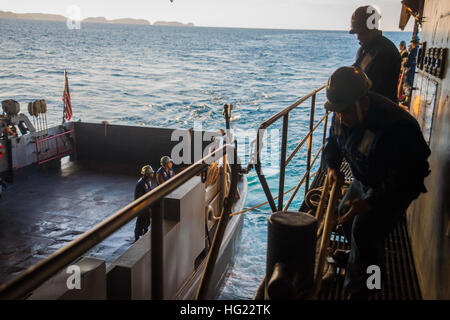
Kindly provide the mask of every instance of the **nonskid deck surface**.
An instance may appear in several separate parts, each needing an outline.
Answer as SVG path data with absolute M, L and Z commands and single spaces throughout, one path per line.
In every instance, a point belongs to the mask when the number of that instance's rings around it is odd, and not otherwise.
M 385 239 L 385 257 L 384 266 L 385 270 L 382 281 L 383 285 L 382 289 L 375 294 L 370 296 L 370 300 L 421 300 L 421 296 L 409 238 L 406 226 L 405 216 L 396 227 L 389 234 Z M 347 294 L 344 289 L 345 270 L 338 268 L 333 269 L 334 279 L 327 284 L 324 282 L 318 298 L 320 300 L 343 300 L 347 299 Z M 342 249 L 349 250 L 350 246 L 345 239 L 341 229 L 337 229 L 331 236 L 330 247 L 333 252 L 337 249 Z M 310 188 L 320 187 L 324 184 L 326 172 L 322 171 L 316 176 Z M 344 162 L 341 169 L 345 176 L 345 180 L 349 181 L 353 178 L 348 164 Z M 318 250 L 320 243 L 315 247 Z
M 26 174 L 19 173 L 14 182 L 2 195 L 0 199 L 0 283 L 4 283 L 88 230 L 127 204 L 134 200 L 134 189 L 137 179 L 135 175 L 115 173 L 111 170 L 102 172 L 73 163 L 66 158 L 62 162 L 61 170 L 47 168 L 46 170 L 38 169 Z M 135 219 L 126 225 L 89 251 L 86 255 L 106 260 L 108 264 L 113 261 L 133 243 Z

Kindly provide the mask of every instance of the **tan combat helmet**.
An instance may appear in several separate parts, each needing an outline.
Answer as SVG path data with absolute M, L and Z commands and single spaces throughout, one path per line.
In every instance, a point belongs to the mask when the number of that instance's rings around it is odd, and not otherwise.
M 154 173 L 153 169 L 150 165 L 146 165 L 142 167 L 141 171 L 141 175 L 150 175 Z
M 353 66 L 349 67 L 342 67 L 336 70 L 330 77 L 327 84 L 326 91 L 327 100 L 325 103 L 325 108 L 330 111 L 342 112 L 366 95 L 371 87 L 371 81 L 364 72 Z
M 173 161 L 170 157 L 166 156 L 163 156 L 160 160 L 161 167 L 162 165 L 163 167 L 167 165 L 170 162 L 174 163 L 173 162 Z

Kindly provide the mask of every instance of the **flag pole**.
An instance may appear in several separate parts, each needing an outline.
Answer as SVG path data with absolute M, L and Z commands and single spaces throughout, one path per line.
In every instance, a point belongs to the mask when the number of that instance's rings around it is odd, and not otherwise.
M 64 80 L 65 82 L 63 96 L 63 109 L 62 124 L 66 123 L 65 122 L 65 111 L 66 107 L 65 96 L 67 88 L 67 70 L 64 70 Z

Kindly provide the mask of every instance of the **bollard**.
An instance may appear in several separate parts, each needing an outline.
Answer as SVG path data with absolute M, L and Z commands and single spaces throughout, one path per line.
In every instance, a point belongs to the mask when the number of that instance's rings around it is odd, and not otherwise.
M 317 222 L 315 218 L 308 214 L 301 212 L 276 212 L 269 217 L 268 222 L 268 241 L 264 297 L 266 300 L 289 299 L 306 299 L 313 285 L 314 277 L 315 253 L 316 244 Z

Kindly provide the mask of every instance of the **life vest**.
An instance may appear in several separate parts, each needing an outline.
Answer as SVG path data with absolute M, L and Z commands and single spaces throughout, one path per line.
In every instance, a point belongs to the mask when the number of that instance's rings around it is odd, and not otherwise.
M 159 173 L 163 179 L 165 182 L 174 176 L 174 172 L 173 168 L 169 168 L 168 172 L 165 171 L 164 167 L 160 167 L 157 171 L 157 175 Z

